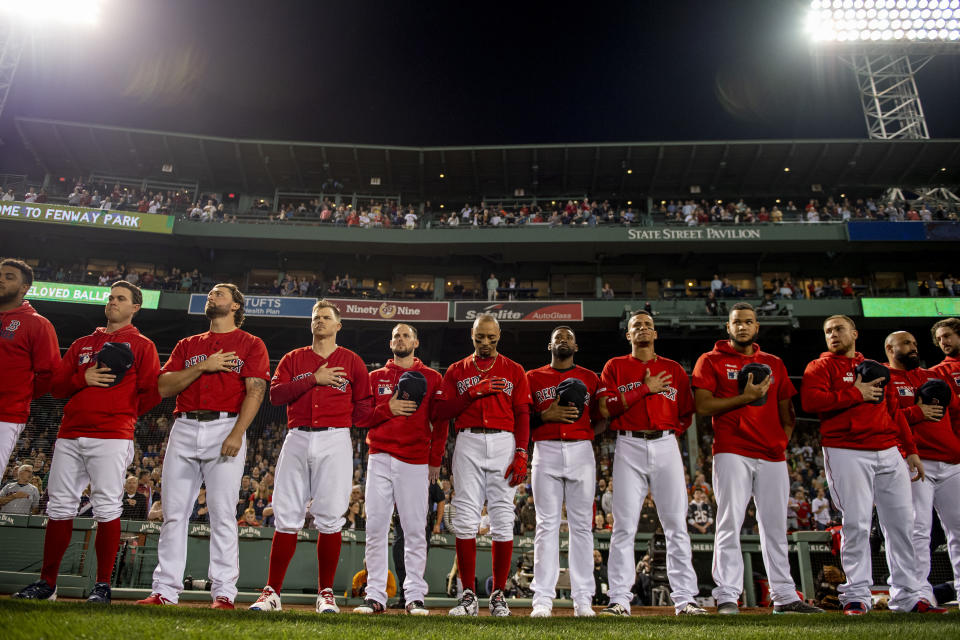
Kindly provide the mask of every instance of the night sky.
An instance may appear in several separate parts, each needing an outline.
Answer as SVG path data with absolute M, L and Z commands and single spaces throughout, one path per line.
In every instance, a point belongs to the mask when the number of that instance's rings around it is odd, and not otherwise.
M 801 27 L 806 1 L 794 1 L 562 3 L 546 8 L 546 3 L 453 3 L 375 2 L 251 2 L 108 0 L 99 28 L 59 27 L 38 32 L 25 52 L 0 128 L 0 135 L 10 143 L 17 137 L 10 124 L 15 115 L 234 137 L 409 145 L 503 144 L 569 142 L 866 137 L 853 73 L 834 57 L 814 55 Z M 960 56 L 940 56 L 921 72 L 918 82 L 932 137 L 960 137 Z

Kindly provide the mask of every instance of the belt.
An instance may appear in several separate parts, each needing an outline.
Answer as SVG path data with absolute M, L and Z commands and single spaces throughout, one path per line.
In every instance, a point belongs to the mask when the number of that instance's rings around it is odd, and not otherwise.
M 294 427 L 293 428 L 300 431 L 311 432 L 321 432 L 335 429 L 338 427 L 318 427 L 307 425 Z
M 505 430 L 492 428 L 473 427 L 461 429 L 464 432 L 475 434 L 492 434 L 503 433 Z
M 198 421 L 211 421 L 220 419 L 223 412 L 210 410 L 198 410 L 196 411 L 183 412 L 180 414 L 180 418 Z M 226 417 L 235 417 L 239 414 L 235 412 L 226 412 Z
M 670 430 L 653 430 L 641 431 L 621 430 L 616 432 L 618 436 L 630 437 L 650 440 L 654 439 L 658 439 L 672 433 Z

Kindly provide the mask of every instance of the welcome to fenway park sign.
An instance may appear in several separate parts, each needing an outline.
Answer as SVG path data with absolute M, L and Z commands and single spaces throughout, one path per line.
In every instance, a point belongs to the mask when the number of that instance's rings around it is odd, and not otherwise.
M 582 301 L 578 300 L 574 301 L 566 300 L 562 301 L 518 301 L 496 302 L 454 302 L 454 321 L 474 321 L 478 315 L 487 314 L 491 315 L 499 321 L 538 322 L 577 322 L 583 320 L 583 308 Z

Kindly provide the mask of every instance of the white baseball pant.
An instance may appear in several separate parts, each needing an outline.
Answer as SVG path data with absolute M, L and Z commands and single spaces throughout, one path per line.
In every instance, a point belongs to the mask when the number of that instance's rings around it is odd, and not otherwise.
M 104 439 L 82 437 L 73 439 L 56 439 L 47 487 L 49 498 L 46 513 L 53 520 L 69 520 L 77 516 L 83 490 L 89 484 L 91 488 L 90 497 L 94 519 L 100 522 L 108 522 L 120 517 L 122 513 L 122 497 L 124 490 L 125 472 L 134 456 L 134 444 L 132 440 L 122 439 Z
M 369 454 L 368 461 L 365 499 L 366 513 L 366 541 L 365 556 L 367 571 L 367 597 L 383 604 L 387 603 L 388 537 L 393 510 L 396 504 L 404 534 L 404 562 L 406 574 L 402 587 L 405 599 L 409 602 L 424 600 L 427 592 L 427 584 L 424 578 L 427 550 L 425 530 L 427 513 L 428 469 L 427 464 L 408 464 L 386 453 Z
M 912 538 L 914 515 L 909 473 L 906 463 L 896 447 L 876 451 L 823 447 L 825 467 L 832 500 L 842 515 L 841 546 L 841 562 L 848 581 L 838 588 L 841 603 L 860 602 L 869 610 L 872 606 L 870 588 L 872 584 L 871 549 L 869 539 L 874 503 L 877 509 L 880 525 L 885 538 L 886 557 L 889 570 L 890 599 L 889 608 L 895 611 L 909 611 L 923 595 L 923 583 L 915 577 L 916 558 Z
M 0 466 L 0 481 L 4 481 L 4 475 L 11 455 L 15 447 L 17 441 L 25 426 L 25 423 L 0 422 Z
M 352 484 L 352 468 L 353 454 L 349 428 L 335 428 L 324 431 L 301 431 L 297 429 L 288 430 L 276 467 L 274 490 L 272 502 L 276 530 L 283 533 L 296 533 L 303 528 L 308 504 L 312 499 L 310 510 L 314 517 L 314 526 L 320 533 L 329 534 L 340 532 L 345 521 L 344 515 L 348 508 Z
M 461 430 L 457 436 L 452 462 L 455 493 L 452 503 L 455 509 L 453 523 L 456 536 L 462 539 L 476 538 L 480 524 L 482 508 L 486 501 L 490 525 L 490 535 L 494 541 L 512 541 L 515 521 L 514 498 L 517 488 L 509 486 L 509 480 L 503 476 L 513 460 L 516 447 L 512 432 L 488 434 L 467 433 Z
M 928 580 L 930 569 L 930 534 L 932 526 L 932 509 L 936 510 L 946 535 L 948 552 L 953 571 L 955 589 L 960 594 L 960 500 L 960 465 L 931 460 L 922 460 L 926 476 L 925 481 L 911 483 L 915 514 L 912 538 L 916 556 L 916 580 L 923 585 L 923 594 L 931 603 L 935 601 L 932 588 Z
M 158 543 L 158 564 L 153 574 L 152 591 L 176 603 L 183 588 L 183 575 L 186 561 L 188 524 L 201 484 L 205 485 L 211 534 L 208 575 L 211 582 L 211 598 L 223 596 L 233 602 L 237 593 L 236 583 L 239 576 L 239 549 L 236 507 L 246 455 L 246 437 L 236 457 L 220 456 L 222 444 L 237 420 L 222 412 L 219 419 L 204 422 L 180 418 L 175 421 L 169 436 L 162 472 L 162 500 L 163 522 Z
M 634 594 L 630 591 L 636 579 L 635 538 L 643 503 L 648 492 L 652 494 L 666 539 L 667 549 L 667 570 L 671 591 L 671 598 L 678 611 L 689 603 L 694 603 L 699 591 L 697 577 L 692 565 L 692 550 L 686 520 L 688 503 L 682 461 L 676 436 L 668 435 L 650 440 L 621 435 L 617 437 L 613 467 L 613 508 L 614 522 L 608 559 L 609 597 L 611 604 L 618 603 L 629 611 Z
M 751 495 L 756 505 L 762 557 L 768 580 L 771 598 L 775 605 L 785 605 L 799 600 L 789 564 L 786 521 L 789 490 L 789 479 L 786 461 L 775 462 L 728 453 L 719 453 L 714 456 L 713 483 L 717 504 L 716 531 L 712 573 L 716 586 L 712 593 L 718 603 L 737 602 L 743 590 L 744 568 L 740 540 L 740 532 Z
M 556 584 L 559 577 L 559 533 L 562 508 L 565 500 L 569 530 L 568 559 L 573 602 L 590 604 L 594 595 L 592 511 L 596 479 L 596 465 L 591 441 L 543 441 L 534 443 L 531 472 L 533 494 L 536 506 L 536 529 L 534 541 L 534 578 L 531 586 L 534 593 L 532 605 L 551 608 L 556 594 Z

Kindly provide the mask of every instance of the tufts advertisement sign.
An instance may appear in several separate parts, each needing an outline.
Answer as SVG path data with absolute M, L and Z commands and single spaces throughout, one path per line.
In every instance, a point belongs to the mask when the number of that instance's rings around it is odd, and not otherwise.
M 341 319 L 416 323 L 431 322 L 447 322 L 449 318 L 449 303 L 443 302 L 326 298 L 340 309 Z M 245 315 L 249 317 L 310 318 L 316 298 L 247 295 L 245 299 Z M 207 300 L 206 294 L 192 294 L 189 304 L 188 313 L 198 315 L 204 314 Z
M 518 301 L 496 302 L 454 302 L 454 321 L 473 322 L 477 316 L 484 314 L 491 315 L 501 322 L 507 321 L 528 322 L 578 322 L 583 320 L 583 306 L 580 300 L 566 300 L 562 301 Z

